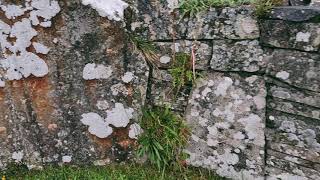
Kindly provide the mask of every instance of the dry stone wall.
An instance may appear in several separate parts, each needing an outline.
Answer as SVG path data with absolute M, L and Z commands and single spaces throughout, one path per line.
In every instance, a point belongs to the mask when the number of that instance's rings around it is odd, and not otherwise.
M 192 135 L 186 151 L 190 156 L 186 163 L 194 166 L 212 169 L 222 176 L 234 179 L 320 179 L 320 11 L 317 6 L 288 6 L 275 8 L 267 17 L 260 19 L 255 18 L 253 8 L 249 6 L 233 8 L 212 8 L 193 17 L 184 17 L 175 9 L 178 1 L 129 1 L 113 0 L 106 6 L 95 0 L 54 1 L 44 0 L 25 0 L 17 1 L 1 0 L 0 5 L 0 42 L 1 46 L 0 71 L 0 169 L 13 162 L 26 164 L 30 168 L 36 168 L 48 164 L 61 164 L 66 163 L 103 165 L 112 162 L 125 161 L 132 158 L 137 136 L 141 130 L 137 122 L 144 104 L 157 105 L 170 104 L 173 110 L 184 115 L 187 122 L 192 128 Z M 196 81 L 181 88 L 178 94 L 172 94 L 172 77 L 169 71 L 172 67 L 175 53 L 182 52 L 190 54 L 193 49 L 196 58 L 195 70 L 203 75 Z M 130 40 L 130 36 L 145 38 L 154 42 L 159 60 L 155 67 L 149 67 L 143 54 L 138 52 Z M 288 1 L 292 5 L 299 1 Z M 313 1 L 312 5 L 317 5 L 317 1 Z

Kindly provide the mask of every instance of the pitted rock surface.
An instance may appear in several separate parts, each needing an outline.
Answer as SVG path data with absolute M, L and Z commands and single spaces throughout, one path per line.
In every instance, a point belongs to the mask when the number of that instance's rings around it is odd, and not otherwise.
M 305 51 L 319 51 L 320 39 L 320 33 L 319 29 L 320 27 L 319 23 L 301 23 L 301 24 L 293 22 L 277 20 L 266 20 L 261 22 L 261 42 L 269 46 L 281 48 L 291 49 L 295 49 Z
M 244 41 L 237 41 L 235 42 L 231 40 L 213 40 L 213 53 L 211 61 L 211 68 L 215 70 L 228 71 L 240 71 L 253 72 L 262 71 L 266 68 L 267 62 L 267 58 L 257 40 L 249 41 L 248 40 Z
M 195 166 L 207 167 L 215 170 L 220 175 L 235 179 L 241 175 L 246 179 L 263 179 L 264 173 L 264 149 L 265 142 L 264 138 L 265 118 L 265 112 L 266 104 L 265 100 L 266 94 L 266 90 L 264 87 L 264 80 L 260 77 L 256 76 L 242 77 L 236 74 L 209 73 L 206 77 L 198 81 L 192 93 L 192 97 L 190 98 L 186 117 L 188 122 L 193 129 L 190 144 L 186 151 L 190 156 L 188 163 Z
M 189 155 L 188 164 L 215 170 L 219 175 L 233 179 L 269 179 L 274 180 L 303 179 L 320 179 L 319 149 L 320 135 L 320 60 L 319 48 L 320 41 L 318 0 L 312 0 L 308 6 L 295 6 L 274 8 L 271 14 L 262 19 L 257 19 L 251 6 L 212 8 L 198 14 L 194 17 L 183 16 L 178 9 L 178 0 L 149 1 L 131 0 L 108 0 L 108 7 L 97 0 L 51 1 L 47 0 L 21 0 L 17 1 L 3 0 L 0 4 L 0 96 L 0 170 L 12 163 L 26 164 L 30 169 L 49 164 L 63 164 L 82 165 L 86 164 L 103 165 L 132 159 L 139 135 L 143 131 L 138 123 L 142 107 L 169 105 L 172 110 L 185 116 L 192 129 L 192 135 L 186 151 Z M 170 70 L 175 59 L 174 54 L 180 52 L 195 56 L 195 70 L 200 78 L 193 83 L 189 82 L 178 92 L 174 92 Z M 132 37 L 148 40 L 155 45 L 158 58 L 157 66 L 148 66 L 148 57 L 131 43 Z M 288 0 L 283 0 L 284 5 L 289 5 Z M 190 68 L 193 62 L 190 58 Z

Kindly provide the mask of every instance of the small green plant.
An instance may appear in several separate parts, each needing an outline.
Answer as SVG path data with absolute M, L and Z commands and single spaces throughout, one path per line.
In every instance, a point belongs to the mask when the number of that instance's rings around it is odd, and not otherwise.
M 190 134 L 190 130 L 182 118 L 174 113 L 167 107 L 155 107 L 155 108 L 143 110 L 143 114 L 140 121 L 140 125 L 144 131 L 138 138 L 139 147 L 137 152 L 139 157 L 147 156 L 150 163 L 157 166 L 158 170 L 163 170 L 170 166 L 175 167 L 180 166 L 182 161 L 186 159 L 185 155 L 182 151 L 185 147 L 189 138 Z
M 185 53 L 182 53 L 180 52 L 175 54 L 175 60 L 172 67 L 169 71 L 173 79 L 173 87 L 175 91 L 175 92 L 179 92 L 180 88 L 190 83 L 192 83 L 194 75 L 192 69 L 191 56 Z
M 153 67 L 157 67 L 154 65 L 158 63 L 159 56 L 156 54 L 156 47 L 151 41 L 144 39 L 140 37 L 134 36 L 130 36 L 130 39 L 134 46 L 134 50 L 141 52 L 146 59 L 149 65 Z
M 281 5 L 283 2 L 283 0 L 258 0 L 255 4 L 255 15 L 260 18 L 265 16 L 270 12 L 273 7 Z
M 179 9 L 181 10 L 183 15 L 186 15 L 193 16 L 200 12 L 208 9 L 211 7 L 233 6 L 236 6 L 246 4 L 252 4 L 256 2 L 256 0 L 182 0 L 180 3 Z

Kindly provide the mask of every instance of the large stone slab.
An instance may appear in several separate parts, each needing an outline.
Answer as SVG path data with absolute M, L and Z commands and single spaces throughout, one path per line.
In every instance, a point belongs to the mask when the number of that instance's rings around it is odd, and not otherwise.
M 144 57 L 133 51 L 132 45 L 127 38 L 122 22 L 115 22 L 99 16 L 97 12 L 90 7 L 81 5 L 80 1 L 66 1 L 61 8 L 60 14 L 53 20 L 52 27 L 47 31 L 43 29 L 35 28 L 38 32 L 37 40 L 51 47 L 50 52 L 46 55 L 39 55 L 47 62 L 49 74 L 41 78 L 30 77 L 24 80 L 7 82 L 5 87 L 0 89 L 0 136 L 1 140 L 0 163 L 0 168 L 4 168 L 9 163 L 13 161 L 26 164 L 31 168 L 40 166 L 47 163 L 54 164 L 70 163 L 75 164 L 103 164 L 113 161 L 123 161 L 133 156 L 131 152 L 135 143 L 134 139 L 129 137 L 130 126 L 139 118 L 141 108 L 144 104 L 146 94 L 149 70 Z
M 313 91 L 320 92 L 320 54 L 312 54 L 298 51 L 284 50 L 279 50 L 274 51 L 273 55 L 269 59 L 269 63 L 267 69 L 267 74 L 272 77 L 276 78 L 289 84 L 296 87 Z
M 216 72 L 209 73 L 204 78 L 199 80 L 193 90 L 192 95 L 189 100 L 186 116 L 187 121 L 192 128 L 192 135 L 189 146 L 186 151 L 190 156 L 187 162 L 192 165 L 214 169 L 219 175 L 230 178 L 237 179 L 242 176 L 245 179 L 264 179 L 264 150 L 265 142 L 264 138 L 265 118 L 265 101 L 266 91 L 263 78 L 256 76 L 242 77 L 236 74 L 226 74 Z
M 248 40 L 244 41 L 237 41 L 235 42 L 231 40 L 213 40 L 213 50 L 211 62 L 210 64 L 212 69 L 222 71 L 238 71 L 255 72 L 262 71 L 266 68 L 267 62 L 267 57 L 266 59 L 263 49 L 259 46 L 259 41 L 255 40 L 251 41 Z
M 320 10 L 318 7 L 302 6 L 286 6 L 282 7 L 277 7 L 273 8 L 270 14 L 269 13 L 269 18 L 274 19 L 278 19 L 282 20 L 289 21 L 299 22 L 316 20 L 320 15 Z
M 189 19 L 188 23 L 187 36 L 186 34 L 187 39 L 240 39 L 255 39 L 259 37 L 259 30 L 257 20 L 252 16 L 253 12 L 252 8 L 242 6 L 238 8 L 230 8 L 226 7 L 221 10 L 219 9 L 212 8 L 207 12 L 201 12 L 194 17 Z
M 297 23 L 285 21 L 277 20 L 261 20 L 261 42 L 266 45 L 274 47 L 292 49 L 296 49 L 306 51 L 319 51 L 320 39 L 320 30 L 319 32 L 320 24 L 318 23 Z
M 128 17 L 127 22 L 131 28 L 130 30 L 135 34 L 144 38 L 154 40 L 163 40 L 180 39 L 185 37 L 187 29 L 187 24 L 188 18 L 182 18 L 179 10 L 175 9 L 177 6 L 174 1 L 150 1 L 152 2 L 145 1 L 141 1 L 137 0 L 133 5 L 137 11 L 131 12 L 132 14 Z

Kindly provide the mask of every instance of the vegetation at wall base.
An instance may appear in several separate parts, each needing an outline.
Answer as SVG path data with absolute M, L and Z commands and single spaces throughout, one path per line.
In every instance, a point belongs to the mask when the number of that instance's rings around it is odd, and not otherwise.
M 171 168 L 179 167 L 179 168 L 185 164 L 184 161 L 187 157 L 183 152 L 183 150 L 187 144 L 190 134 L 190 130 L 181 117 L 173 112 L 167 107 L 156 107 L 149 109 L 143 109 L 143 115 L 140 120 L 140 125 L 144 132 L 139 136 L 138 140 L 139 146 L 137 152 L 139 157 L 147 156 L 149 163 L 154 165 L 160 170 Z
M 283 2 L 283 0 L 257 0 L 255 4 L 255 15 L 258 17 L 262 18 L 266 16 L 272 9 L 272 8 L 276 6 L 280 6 Z
M 187 15 L 191 16 L 191 17 L 202 11 L 207 10 L 211 7 L 224 7 L 228 6 L 231 7 L 248 4 L 253 4 L 258 0 L 181 0 L 180 3 L 179 8 L 184 16 Z
M 151 166 L 135 164 L 114 164 L 112 165 L 102 166 L 96 167 L 92 166 L 84 167 L 60 166 L 52 166 L 46 167 L 42 170 L 35 170 L 27 171 L 20 168 L 15 169 L 12 167 L 11 171 L 14 170 L 14 174 L 5 174 L 0 172 L 0 177 L 4 180 L 162 180 L 177 180 L 181 179 L 198 180 L 222 180 L 223 178 L 217 176 L 213 173 L 207 170 L 196 168 L 186 168 L 182 171 L 175 171 L 168 169 L 163 174 L 159 173 L 158 169 Z

